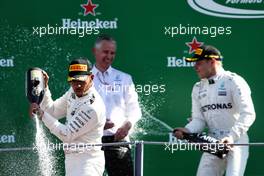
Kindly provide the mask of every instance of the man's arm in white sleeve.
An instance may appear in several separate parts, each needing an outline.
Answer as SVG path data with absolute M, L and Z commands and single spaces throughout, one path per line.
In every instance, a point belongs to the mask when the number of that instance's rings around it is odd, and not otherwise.
M 198 91 L 199 83 L 198 83 L 194 85 L 192 93 L 192 120 L 184 127 L 186 128 L 192 133 L 201 133 L 205 127 L 206 125 L 206 124 L 203 118 L 203 114 L 201 112 L 201 106 L 199 101 L 198 100 Z
M 46 111 L 44 114 L 42 120 L 47 127 L 49 128 L 52 133 L 64 142 L 69 143 L 73 141 L 77 138 L 88 132 L 94 128 L 96 127 L 98 121 L 98 117 L 96 112 L 92 108 L 88 107 L 87 107 L 75 113 L 70 121 L 68 121 L 67 125 L 62 124 L 48 113 Z
M 231 130 L 231 136 L 233 139 L 233 141 L 235 141 L 242 135 L 246 133 L 255 120 L 256 115 L 255 114 L 254 106 L 252 101 L 250 88 L 249 87 L 245 80 L 241 77 L 240 76 L 236 76 L 233 80 L 232 92 L 232 96 L 235 106 L 239 111 L 239 116 Z
M 126 88 L 124 93 L 126 109 L 127 122 L 128 120 L 131 124 L 131 126 L 134 126 L 137 121 L 141 118 L 142 114 L 138 99 L 138 95 L 135 89 L 135 86 L 132 80 L 131 76 L 129 76 L 127 80 Z
M 59 98 L 54 101 L 53 101 L 51 93 L 48 87 L 46 89 L 45 87 L 45 92 L 44 97 L 40 105 L 41 109 L 47 112 L 55 118 L 58 119 L 60 119 L 66 116 L 67 108 L 67 99 L 69 92 L 68 90 L 63 96 Z

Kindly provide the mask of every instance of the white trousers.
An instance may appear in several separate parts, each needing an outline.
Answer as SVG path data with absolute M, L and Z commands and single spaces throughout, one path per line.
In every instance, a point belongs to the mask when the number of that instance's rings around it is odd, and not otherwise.
M 105 161 L 103 152 L 103 150 L 101 155 L 101 153 L 97 156 L 92 156 L 91 158 L 91 155 L 87 153 L 76 153 L 66 154 L 65 157 L 65 162 L 66 176 L 102 176 L 104 171 L 105 165 Z
M 208 175 L 213 176 L 222 176 L 225 172 L 226 170 L 226 176 L 243 176 L 246 167 L 247 161 L 249 154 L 248 149 L 249 151 L 249 146 L 234 146 L 232 150 L 230 150 L 227 156 L 223 159 L 221 159 L 214 155 L 205 152 L 202 156 L 200 162 L 197 173 L 197 176 L 204 176 Z M 245 134 L 237 141 L 234 143 L 248 143 L 248 138 L 247 134 Z

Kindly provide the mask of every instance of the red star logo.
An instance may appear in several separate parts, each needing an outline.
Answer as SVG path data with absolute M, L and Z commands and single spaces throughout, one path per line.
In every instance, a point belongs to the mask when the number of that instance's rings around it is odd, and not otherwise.
M 198 42 L 195 36 L 192 40 L 192 42 L 186 42 L 186 44 L 189 48 L 189 54 L 193 53 L 196 49 L 203 45 L 203 42 Z
M 93 14 L 91 15 L 95 16 L 95 10 L 94 12 L 95 8 L 96 8 L 100 5 L 96 4 L 93 4 L 92 1 L 93 0 L 88 0 L 87 3 L 88 4 L 82 4 L 81 6 L 84 10 L 85 8 L 84 15 L 85 16 L 89 14 Z

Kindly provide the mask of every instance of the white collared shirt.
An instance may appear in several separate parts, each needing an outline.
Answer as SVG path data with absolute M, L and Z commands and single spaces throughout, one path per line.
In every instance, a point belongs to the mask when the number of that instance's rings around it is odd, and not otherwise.
M 106 108 L 106 116 L 107 120 L 111 120 L 115 125 L 114 127 L 110 129 L 104 130 L 104 135 L 106 136 L 115 134 L 118 128 L 119 128 L 123 125 L 125 121 L 131 122 L 132 126 L 140 119 L 141 115 L 141 111 L 138 100 L 138 95 L 135 89 L 134 84 L 130 75 L 115 69 L 110 66 L 105 72 L 101 72 L 94 66 L 92 70 L 94 77 L 94 84 L 96 89 L 101 96 L 105 104 Z

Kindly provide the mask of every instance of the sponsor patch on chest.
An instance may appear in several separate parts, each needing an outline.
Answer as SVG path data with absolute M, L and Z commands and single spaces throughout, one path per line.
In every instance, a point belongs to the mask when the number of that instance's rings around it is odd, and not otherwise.
M 220 84 L 218 88 L 218 96 L 227 96 L 227 91 L 225 86 L 225 82 L 224 82 L 220 83 Z
M 232 104 L 233 103 L 214 103 L 216 104 L 212 104 L 206 105 L 201 107 L 201 111 L 204 112 L 212 110 L 228 109 L 231 109 L 233 107 Z

